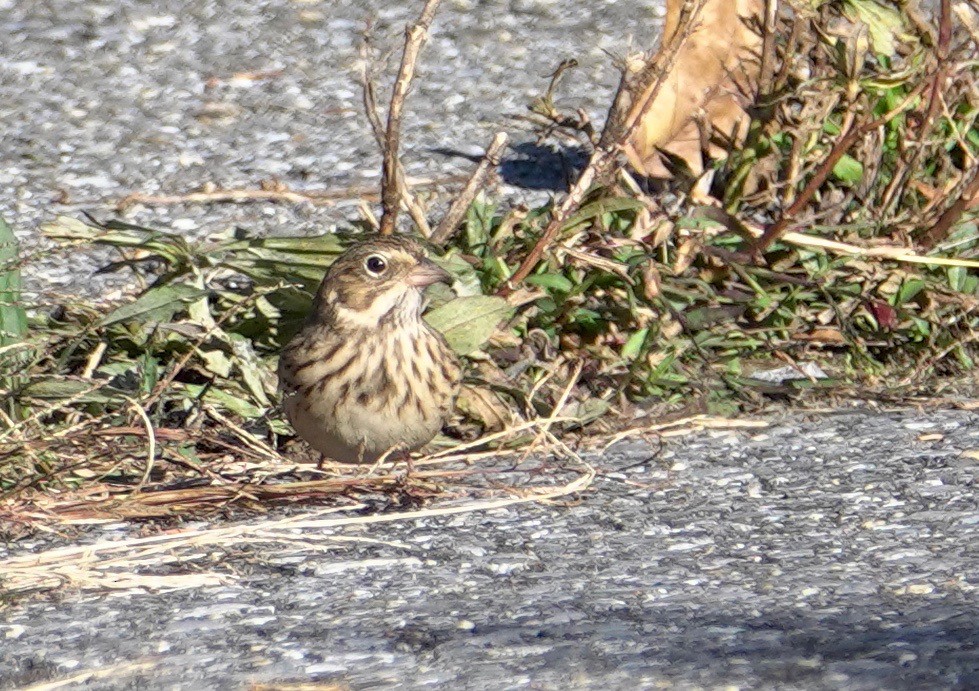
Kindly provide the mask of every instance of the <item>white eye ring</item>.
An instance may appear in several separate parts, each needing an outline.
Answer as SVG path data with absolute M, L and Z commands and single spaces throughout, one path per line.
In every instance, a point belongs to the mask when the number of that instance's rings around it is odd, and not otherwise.
M 384 257 L 378 254 L 373 254 L 364 259 L 364 270 L 370 275 L 376 278 L 383 274 L 388 269 L 387 262 Z

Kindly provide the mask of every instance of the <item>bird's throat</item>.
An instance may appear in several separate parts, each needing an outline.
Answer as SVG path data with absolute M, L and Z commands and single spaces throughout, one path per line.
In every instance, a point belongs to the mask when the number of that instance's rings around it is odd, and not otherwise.
M 361 329 L 377 329 L 387 324 L 407 325 L 420 319 L 422 297 L 419 290 L 405 290 L 399 287 L 380 292 L 363 308 L 359 309 L 342 304 L 334 304 L 334 316 L 338 328 Z

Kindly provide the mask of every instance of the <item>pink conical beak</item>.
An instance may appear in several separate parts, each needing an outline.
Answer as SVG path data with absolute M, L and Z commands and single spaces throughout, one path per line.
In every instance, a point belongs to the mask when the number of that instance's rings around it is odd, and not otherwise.
M 426 258 L 421 260 L 418 264 L 407 276 L 407 282 L 414 287 L 423 288 L 438 282 L 450 284 L 454 281 L 453 276 L 430 260 Z

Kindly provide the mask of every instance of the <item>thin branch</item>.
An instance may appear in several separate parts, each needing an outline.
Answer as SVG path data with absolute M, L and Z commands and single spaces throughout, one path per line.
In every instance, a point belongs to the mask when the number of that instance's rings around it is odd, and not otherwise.
M 372 60 L 369 31 L 365 33 L 361 54 L 363 59 L 363 68 L 361 84 L 364 110 L 374 136 L 382 155 L 386 156 L 386 134 L 380 118 L 376 95 L 376 87 L 371 71 Z M 406 175 L 403 165 L 400 160 L 396 160 L 397 188 L 402 198 L 402 202 L 421 233 L 426 237 L 430 236 L 432 232 L 427 220 L 425 211 L 410 190 L 406 180 Z
M 220 189 L 170 195 L 157 195 L 138 193 L 132 193 L 119 200 L 115 205 L 116 210 L 121 212 L 135 205 L 154 206 L 164 206 L 180 204 L 275 202 L 298 204 L 328 205 L 334 203 L 338 200 L 376 194 L 376 187 L 363 185 L 335 191 L 298 192 L 286 189 Z
M 402 202 L 413 222 L 423 236 L 427 238 L 431 236 L 432 230 L 428 222 L 425 208 L 414 196 L 408 192 L 408 187 L 405 181 L 404 172 L 399 163 L 398 178 L 398 183 L 403 195 Z
M 365 33 L 362 49 L 363 70 L 361 76 L 362 98 L 364 110 L 376 142 L 382 154 L 384 150 L 384 128 L 379 115 L 379 109 L 377 104 L 376 87 L 371 71 L 373 60 L 368 41 L 368 37 Z
M 924 90 L 926 83 L 922 82 L 897 106 L 887 113 L 869 122 L 859 125 L 852 119 L 848 126 L 844 127 L 845 135 L 837 141 L 826 158 L 816 170 L 809 182 L 788 209 L 783 213 L 781 217 L 766 229 L 762 236 L 751 244 L 749 251 L 757 260 L 770 246 L 784 235 L 795 218 L 806 206 L 831 173 L 835 165 L 842 157 L 863 135 L 884 124 L 904 111 Z M 848 108 L 848 114 L 853 112 Z
M 885 191 L 881 205 L 881 217 L 885 216 L 890 210 L 892 204 L 900 200 L 900 192 L 905 189 L 905 184 L 909 176 L 917 171 L 925 149 L 925 144 L 943 99 L 943 89 L 951 71 L 949 55 L 951 39 L 951 15 L 950 0 L 941 0 L 939 24 L 938 41 L 935 54 L 936 70 L 931 81 L 928 106 L 923 121 L 917 130 L 920 134 L 913 153 L 906 166 L 896 175 Z
M 579 205 L 593 182 L 600 174 L 604 174 L 615 160 L 615 153 L 607 149 L 599 149 L 594 152 L 585 168 L 567 196 L 555 212 L 535 245 L 525 257 L 515 273 L 499 292 L 503 295 L 507 295 L 528 276 L 540 260 L 544 252 L 553 242 L 566 220 Z
M 961 194 L 942 214 L 933 226 L 921 235 L 921 243 L 926 249 L 931 249 L 940 242 L 946 239 L 951 228 L 961 217 L 967 208 L 979 201 L 979 170 L 975 170 L 971 180 Z
M 679 51 L 697 28 L 699 16 L 706 0 L 684 0 L 677 28 L 656 60 L 647 66 L 640 74 L 636 89 L 643 84 L 641 97 L 633 104 L 628 116 L 609 118 L 599 142 L 607 142 L 592 153 L 588 163 L 566 197 L 554 213 L 538 240 L 509 280 L 501 288 L 499 292 L 504 295 L 508 294 L 531 273 L 547 249 L 554 241 L 567 219 L 579 205 L 594 181 L 607 174 L 615 164 L 621 151 L 637 129 L 673 70 Z M 610 126 L 619 131 L 609 135 Z
M 777 28 L 777 18 L 779 6 L 779 0 L 766 0 L 765 15 L 763 26 L 763 36 L 762 59 L 759 75 L 759 92 L 769 96 L 772 90 L 772 80 L 774 72 L 775 59 L 775 40 Z
M 210 189 L 182 194 L 164 195 L 155 195 L 139 193 L 132 193 L 117 201 L 114 206 L 117 211 L 123 211 L 135 205 L 154 206 L 164 206 L 182 204 L 240 203 L 265 202 L 322 205 L 332 205 L 339 201 L 361 198 L 374 200 L 378 197 L 376 185 L 354 185 L 336 189 L 295 191 L 283 186 L 277 186 L 273 189 Z M 444 184 L 462 182 L 466 176 L 454 175 L 441 178 L 425 178 L 410 180 L 411 184 L 416 187 L 432 187 Z
M 430 236 L 430 240 L 437 245 L 443 245 L 455 231 L 469 206 L 483 184 L 490 168 L 499 165 L 499 157 L 508 140 L 508 134 L 499 131 L 495 136 L 487 148 L 483 157 L 462 190 L 455 199 L 439 224 Z
M 420 50 L 427 37 L 428 31 L 441 0 L 427 0 L 421 14 L 415 24 L 407 29 L 404 49 L 399 73 L 393 89 L 388 112 L 387 126 L 384 143 L 384 157 L 382 169 L 382 213 L 380 235 L 390 235 L 394 232 L 400 203 L 403 195 L 398 173 L 401 123 L 405 100 L 413 78 L 416 64 Z

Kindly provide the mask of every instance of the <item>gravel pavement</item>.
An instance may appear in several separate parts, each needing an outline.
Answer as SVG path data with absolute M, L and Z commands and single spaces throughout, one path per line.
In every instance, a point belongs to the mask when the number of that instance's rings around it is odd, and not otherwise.
M 107 675 L 69 686 L 81 688 L 240 688 L 251 682 L 332 681 L 356 689 L 393 686 L 451 688 L 682 688 L 875 689 L 979 687 L 979 497 L 979 431 L 975 414 L 846 412 L 809 421 L 794 417 L 761 432 L 708 432 L 670 442 L 659 454 L 641 442 L 624 442 L 594 462 L 603 475 L 572 505 L 527 505 L 494 511 L 346 529 L 341 535 L 382 540 L 390 545 L 354 543 L 339 552 L 293 554 L 229 544 L 216 565 L 235 576 L 233 585 L 160 593 L 66 593 L 56 599 L 19 601 L 0 613 L 0 688 L 17 688 L 101 670 Z M 337 188 L 377 181 L 379 160 L 361 114 L 355 79 L 363 20 L 374 15 L 380 49 L 397 47 L 407 3 L 297 0 L 270 2 L 0 0 L 0 211 L 30 248 L 38 246 L 36 224 L 59 213 L 111 215 L 111 202 L 130 192 L 185 192 L 205 183 L 253 187 L 272 176 L 295 188 Z M 546 85 L 547 74 L 565 57 L 579 58 L 569 101 L 601 119 L 616 78 L 606 51 L 623 53 L 627 34 L 648 46 L 660 0 L 445 0 L 423 59 L 404 134 L 409 175 L 433 178 L 468 171 L 472 156 Z M 320 233 L 354 214 L 350 203 L 329 207 L 273 205 L 134 207 L 126 219 L 201 236 L 239 225 L 259 233 Z M 510 202 L 540 199 L 561 183 L 560 160 L 522 136 L 506 157 L 504 194 Z M 29 278 L 36 291 L 93 292 L 106 282 L 92 277 L 95 261 L 77 256 L 34 263 Z M 233 78 L 242 72 L 269 73 L 258 81 Z
M 660 451 L 638 441 L 622 442 L 594 462 L 601 474 L 592 489 L 570 504 L 516 506 L 500 510 L 347 528 L 337 535 L 385 541 L 391 545 L 354 543 L 341 551 L 292 553 L 231 543 L 214 560 L 214 567 L 235 575 L 235 585 L 153 594 L 67 594 L 56 601 L 23 602 L 8 609 L 0 626 L 0 688 L 13 688 L 109 668 L 110 675 L 77 688 L 242 688 L 249 683 L 336 682 L 342 688 L 535 688 L 970 689 L 979 687 L 979 416 L 965 412 L 853 412 L 777 421 L 764 430 L 700 433 L 668 442 Z
M 113 215 L 112 203 L 132 192 L 173 194 L 192 191 L 209 182 L 222 187 L 257 188 L 263 179 L 276 179 L 295 189 L 341 189 L 379 182 L 380 158 L 364 117 L 358 85 L 361 36 L 367 20 L 373 18 L 378 53 L 391 56 L 383 88 L 395 72 L 405 23 L 416 16 L 421 4 L 379 0 L 300 0 L 201 2 L 197 0 L 0 2 L 0 120 L 5 128 L 0 153 L 0 212 L 29 247 L 36 245 L 37 224 L 57 213 Z M 566 179 L 558 155 L 533 145 L 533 138 L 512 118 L 546 88 L 548 76 L 564 58 L 577 58 L 582 66 L 566 81 L 564 105 L 583 108 L 601 122 L 617 78 L 610 53 L 622 55 L 629 44 L 652 45 L 663 0 L 444 0 L 423 53 L 406 114 L 403 152 L 409 176 L 434 179 L 468 172 L 494 132 L 503 129 L 513 133 L 513 146 L 503 161 L 504 198 L 510 202 L 541 202 Z M 287 205 L 185 205 L 129 209 L 125 219 L 201 237 L 239 225 L 255 233 L 318 233 L 356 216 L 356 198 L 332 207 Z M 92 279 L 95 262 L 76 259 L 70 266 L 58 259 L 34 264 L 31 287 L 83 293 L 105 285 Z M 245 72 L 264 79 L 234 78 Z

